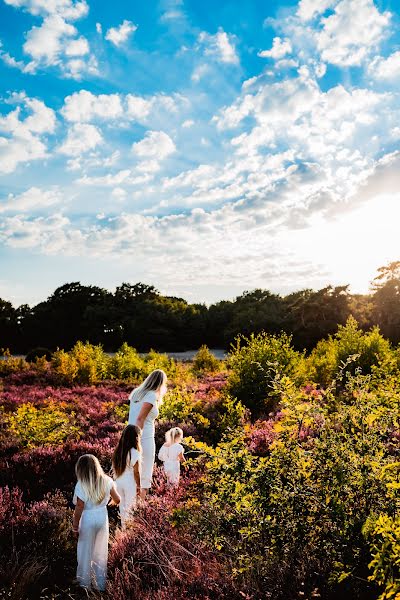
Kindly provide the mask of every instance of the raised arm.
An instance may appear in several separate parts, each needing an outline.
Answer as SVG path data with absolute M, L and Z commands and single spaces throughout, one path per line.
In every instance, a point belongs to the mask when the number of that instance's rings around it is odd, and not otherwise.
M 143 430 L 144 424 L 147 417 L 151 410 L 153 405 L 151 403 L 147 402 L 143 402 L 142 406 L 136 421 L 136 425 L 142 430 Z

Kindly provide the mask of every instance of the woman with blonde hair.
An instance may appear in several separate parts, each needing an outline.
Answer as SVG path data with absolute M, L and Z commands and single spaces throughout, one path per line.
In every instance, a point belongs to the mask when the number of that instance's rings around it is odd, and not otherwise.
M 78 535 L 77 554 L 78 563 L 76 580 L 79 585 L 87 589 L 91 589 L 92 583 L 94 588 L 101 591 L 105 589 L 108 553 L 109 527 L 107 505 L 111 497 L 114 504 L 119 504 L 120 498 L 115 488 L 113 480 L 105 474 L 97 458 L 90 454 L 85 454 L 78 459 L 75 469 L 77 478 L 73 500 L 75 507 L 73 518 L 73 532 Z
M 143 383 L 132 391 L 129 397 L 130 405 L 128 423 L 132 425 L 136 425 L 142 430 L 141 439 L 142 452 L 141 459 L 141 471 L 140 475 L 141 483 L 141 497 L 144 498 L 151 487 L 154 463 L 155 459 L 155 421 L 158 417 L 159 413 L 159 407 L 167 390 L 167 377 L 164 371 L 159 368 L 150 373 Z

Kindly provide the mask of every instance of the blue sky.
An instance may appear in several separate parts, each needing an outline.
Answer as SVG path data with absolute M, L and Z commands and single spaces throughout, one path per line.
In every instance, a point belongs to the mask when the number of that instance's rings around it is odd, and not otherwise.
M 0 76 L 2 81 L 0 119 L 0 296 L 17 304 L 39 302 L 67 280 L 113 288 L 123 281 L 150 283 L 164 292 L 207 303 L 259 287 L 283 293 L 308 287 L 349 283 L 354 292 L 366 292 L 378 266 L 400 257 L 397 228 L 400 211 L 400 44 L 399 11 L 392 0 L 304 0 L 287 2 L 168 0 L 140 3 L 61 0 L 0 0 Z

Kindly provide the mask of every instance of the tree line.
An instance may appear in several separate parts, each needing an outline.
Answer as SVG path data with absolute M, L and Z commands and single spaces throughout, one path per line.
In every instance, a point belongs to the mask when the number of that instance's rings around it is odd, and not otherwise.
M 210 347 L 228 348 L 238 334 L 247 335 L 264 331 L 271 333 L 287 332 L 293 336 L 293 345 L 298 349 L 311 350 L 319 340 L 335 332 L 339 324 L 344 324 L 349 316 L 353 315 L 363 330 L 378 324 L 383 335 L 396 344 L 400 342 L 400 260 L 380 268 L 371 286 L 371 294 L 350 294 L 348 285 L 326 287 L 317 291 L 306 289 L 283 296 L 261 289 L 245 292 L 232 301 L 221 301 L 208 306 L 204 303 L 190 303 L 180 297 L 161 295 L 153 285 L 124 283 L 112 293 L 100 287 L 71 282 L 57 288 L 48 299 L 32 307 L 25 305 L 14 307 L 9 301 L 0 299 L 0 348 L 8 349 L 13 353 L 25 353 L 37 347 L 70 349 L 78 339 L 102 345 L 106 351 L 114 351 L 125 342 L 143 352 L 151 348 L 161 351 L 180 351 L 197 348 L 206 343 Z

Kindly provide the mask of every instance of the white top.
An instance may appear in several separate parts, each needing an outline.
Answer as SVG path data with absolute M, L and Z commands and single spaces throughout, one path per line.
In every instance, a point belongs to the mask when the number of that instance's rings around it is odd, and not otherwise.
M 140 459 L 140 454 L 138 450 L 133 448 L 131 448 L 131 449 L 128 453 L 127 457 L 127 461 L 125 471 L 116 479 L 119 479 L 127 475 L 132 475 L 132 470 L 134 466 Z
M 182 445 L 178 443 L 175 443 L 170 446 L 169 447 L 166 443 L 160 448 L 159 452 L 158 457 L 161 461 L 168 462 L 173 462 L 178 461 L 178 456 L 184 453 L 184 449 Z
M 159 415 L 156 391 L 149 391 L 144 395 L 142 399 L 137 402 L 134 399 L 136 390 L 133 390 L 129 396 L 130 402 L 130 406 L 128 424 L 136 425 L 136 422 L 143 404 L 144 402 L 152 404 L 152 407 L 144 422 L 142 433 L 142 438 L 154 437 L 155 431 L 155 421 Z
M 94 503 L 88 499 L 80 481 L 78 481 L 75 487 L 73 499 L 73 502 L 76 506 L 77 502 L 78 497 L 85 503 L 84 510 L 88 510 L 100 508 L 105 508 L 109 502 L 110 496 L 110 492 L 113 486 L 113 481 L 110 477 L 106 476 L 106 492 L 103 500 L 99 503 Z

